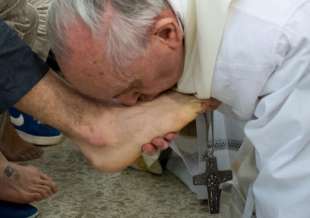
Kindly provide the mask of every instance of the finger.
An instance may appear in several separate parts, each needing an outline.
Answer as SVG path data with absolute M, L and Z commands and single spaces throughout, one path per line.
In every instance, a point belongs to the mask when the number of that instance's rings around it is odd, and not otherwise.
M 142 152 L 148 155 L 154 155 L 157 151 L 157 150 L 155 146 L 149 143 L 150 144 L 146 144 L 142 146 Z
M 170 133 L 166 135 L 165 136 L 164 138 L 168 141 L 170 142 L 176 139 L 177 137 L 177 133 Z
M 169 146 L 169 141 L 168 143 L 165 139 L 161 138 L 156 138 L 152 140 L 152 144 L 156 146 L 158 149 L 162 150 L 166 150 Z

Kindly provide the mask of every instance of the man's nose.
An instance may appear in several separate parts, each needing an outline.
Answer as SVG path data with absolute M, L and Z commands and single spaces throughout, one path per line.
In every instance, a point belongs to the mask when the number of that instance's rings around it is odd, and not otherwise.
M 152 101 L 159 96 L 157 95 L 153 94 L 155 95 L 144 95 L 142 99 L 140 96 L 141 101 L 146 101 L 144 102 L 148 101 Z
M 139 95 L 137 94 L 132 94 L 130 95 L 123 95 L 118 97 L 117 100 L 120 103 L 127 106 L 132 106 L 138 103 L 139 99 Z

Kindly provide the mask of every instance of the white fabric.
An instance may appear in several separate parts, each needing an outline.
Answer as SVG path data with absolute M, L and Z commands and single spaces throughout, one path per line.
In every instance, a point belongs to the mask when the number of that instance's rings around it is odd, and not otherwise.
M 254 207 L 254 200 L 253 189 L 252 185 L 251 185 L 248 190 L 247 198 L 245 207 L 244 209 L 242 218 L 251 218 L 253 217 Z
M 177 89 L 181 92 L 191 94 L 195 94 L 198 98 L 207 99 L 211 97 L 212 82 L 214 69 L 215 69 L 216 60 L 221 43 L 223 33 L 227 18 L 231 0 L 194 0 L 190 1 L 178 0 L 169 0 L 172 6 L 181 18 L 183 22 L 185 33 L 186 57 L 185 55 L 184 71 L 183 75 L 179 81 Z M 206 60 L 205 57 L 209 57 Z
M 225 25 L 231 0 L 197 0 L 193 1 L 181 0 L 171 0 L 170 3 L 176 14 L 179 18 L 185 35 L 186 54 L 183 75 L 178 84 L 178 90 L 182 92 L 196 94 L 197 97 L 206 99 L 211 97 L 212 81 L 216 60 L 221 43 Z M 176 155 L 169 160 L 168 169 L 177 175 L 192 191 L 196 193 L 199 199 L 207 199 L 207 189 L 203 186 L 194 186 L 192 180 L 193 176 L 203 173 L 205 170 L 205 162 L 201 159 L 207 147 L 205 121 L 202 117 L 197 119 L 197 124 L 198 138 L 194 137 L 180 136 L 175 144 L 171 145 Z M 234 156 L 236 149 L 229 147 L 237 142 L 236 138 L 231 138 L 230 132 L 239 130 L 238 135 L 239 136 L 241 131 L 236 125 L 232 126 L 230 122 L 226 125 L 227 119 L 221 114 L 217 112 L 215 117 L 216 123 L 216 136 L 218 144 L 222 144 L 221 149 L 216 152 L 219 160 L 219 167 L 222 169 L 229 169 L 231 156 Z M 242 138 L 238 137 L 239 146 Z M 210 57 L 206 60 L 201 57 Z M 198 26 L 204 28 L 197 28 Z
M 201 159 L 206 152 L 208 140 L 207 142 L 206 120 L 204 115 L 200 115 L 196 121 L 197 131 L 188 131 L 197 133 L 197 138 L 195 135 L 181 134 L 170 147 L 174 150 L 174 154 L 169 160 L 167 168 L 186 184 L 190 189 L 192 191 L 197 194 L 198 199 L 204 200 L 208 198 L 207 190 L 205 186 L 194 186 L 193 181 L 193 176 L 201 174 L 205 172 L 206 163 Z M 242 130 L 244 126 L 243 123 L 234 120 L 228 117 L 223 116 L 223 114 L 216 111 L 214 114 L 214 120 L 215 146 L 216 144 L 215 155 L 218 160 L 218 168 L 221 170 L 227 170 L 231 169 L 231 164 L 236 160 L 237 152 L 242 142 L 243 137 Z M 191 127 L 195 128 L 195 125 Z M 190 126 L 186 128 L 191 128 Z
M 253 186 L 253 191 L 257 218 L 289 218 L 293 217 L 308 218 L 310 213 L 310 209 L 308 205 L 310 201 L 310 171 L 308 167 L 310 163 L 310 110 L 307 102 L 310 95 L 310 0 L 239 0 L 232 7 L 230 18 L 226 27 L 222 45 L 217 61 L 213 80 L 212 95 L 224 103 L 223 111 L 228 111 L 235 116 L 248 121 L 245 130 L 246 135 L 255 147 L 257 164 L 259 174 Z

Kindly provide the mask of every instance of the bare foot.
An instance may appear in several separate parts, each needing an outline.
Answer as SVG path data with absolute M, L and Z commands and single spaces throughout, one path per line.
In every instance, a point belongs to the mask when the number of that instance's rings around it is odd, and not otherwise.
M 175 93 L 170 93 L 160 97 L 151 102 L 144 103 L 133 107 L 126 108 L 122 107 L 118 108 L 112 108 L 108 119 L 111 119 L 106 126 L 106 132 L 107 144 L 104 146 L 98 146 L 82 145 L 81 150 L 94 166 L 100 170 L 107 171 L 117 171 L 126 167 L 135 161 L 141 154 L 141 145 L 151 142 L 155 137 L 161 137 L 170 132 L 177 132 L 198 116 L 198 114 L 204 110 L 202 102 L 194 97 Z
M 12 161 L 26 161 L 36 159 L 41 157 L 43 153 L 42 149 L 35 146 L 24 141 L 20 138 L 16 132 L 15 128 L 9 123 L 9 122 L 7 118 L 4 124 L 2 136 L 0 140 L 0 150 L 7 159 L 7 160 Z
M 32 166 L 23 166 L 11 162 L 3 161 L 0 165 L 0 200 L 18 203 L 29 203 L 42 200 L 49 197 L 57 191 L 57 188 L 52 179 L 40 171 L 36 168 Z

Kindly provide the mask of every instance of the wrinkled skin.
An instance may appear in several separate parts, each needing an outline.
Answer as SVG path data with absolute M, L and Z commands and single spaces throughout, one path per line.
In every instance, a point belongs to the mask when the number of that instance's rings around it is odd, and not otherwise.
M 78 92 L 99 102 L 106 102 L 115 101 L 120 104 L 134 107 L 128 108 L 109 108 L 110 115 L 104 118 L 105 126 L 100 126 L 90 131 L 94 132 L 98 129 L 104 129 L 105 144 L 101 146 L 91 146 L 80 141 L 81 149 L 86 156 L 97 168 L 107 171 L 116 171 L 125 167 L 134 161 L 141 154 L 141 145 L 144 152 L 151 153 L 158 149 L 166 149 L 171 141 L 176 137 L 175 133 L 195 118 L 199 112 L 204 111 L 201 103 L 193 97 L 171 94 L 165 95 L 155 99 L 162 93 L 173 88 L 182 76 L 184 60 L 184 34 L 172 10 L 167 8 L 155 19 L 154 23 L 148 32 L 148 43 L 143 52 L 132 60 L 126 65 L 117 66 L 106 53 L 107 45 L 105 40 L 108 24 L 115 11 L 107 9 L 103 16 L 102 31 L 95 37 L 87 26 L 77 18 L 66 31 L 64 42 L 70 52 L 68 55 L 55 54 L 65 78 L 71 85 Z
M 97 169 L 110 172 L 118 171 L 133 163 L 141 154 L 141 145 L 149 142 L 156 137 L 162 137 L 168 132 L 177 132 L 190 122 L 197 117 L 198 114 L 204 111 L 204 106 L 202 102 L 194 97 L 175 93 L 168 93 L 152 101 L 128 108 L 124 113 L 123 108 L 112 108 L 111 113 L 115 115 L 111 121 L 111 125 L 119 126 L 119 123 L 125 123 L 122 121 L 126 119 L 126 123 L 135 123 L 135 126 L 120 125 L 120 128 L 115 132 L 111 133 L 114 140 L 103 146 L 98 146 L 82 145 L 81 149 L 86 156 Z M 146 113 L 146 112 L 151 115 L 142 119 L 136 118 L 141 114 Z M 208 108 L 210 108 L 210 103 L 208 103 Z M 156 117 L 156 122 L 154 122 L 154 117 Z

